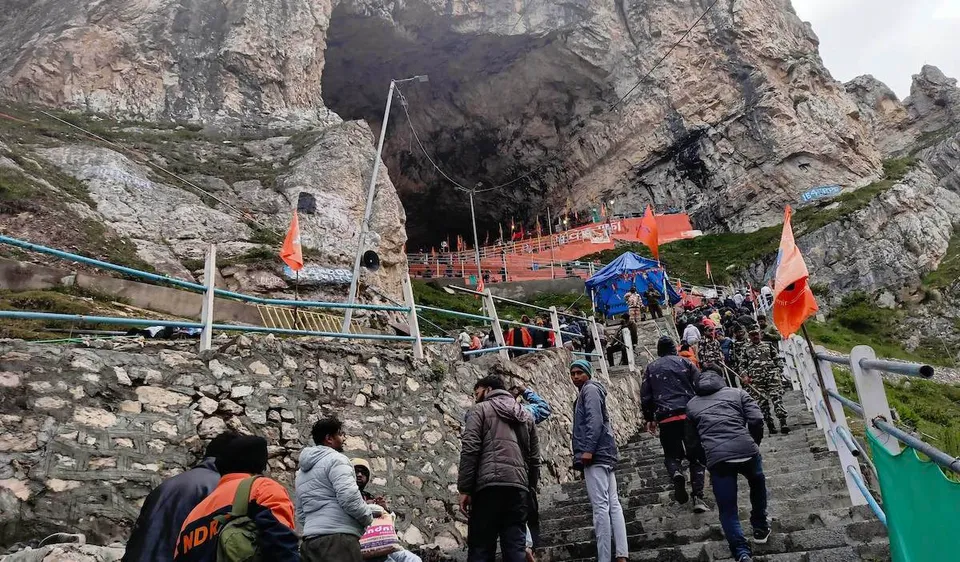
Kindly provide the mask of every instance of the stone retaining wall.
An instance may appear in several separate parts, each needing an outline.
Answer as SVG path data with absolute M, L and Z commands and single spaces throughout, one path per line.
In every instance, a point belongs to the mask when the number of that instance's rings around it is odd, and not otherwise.
M 322 415 L 336 414 L 346 421 L 348 455 L 369 458 L 373 468 L 372 491 L 386 495 L 399 516 L 401 535 L 411 545 L 435 544 L 447 551 L 463 544 L 466 527 L 456 508 L 456 481 L 461 419 L 472 403 L 472 382 L 492 370 L 522 380 L 546 397 L 555 409 L 554 417 L 540 425 L 545 484 L 571 480 L 569 441 L 574 390 L 567 373 L 569 353 L 555 349 L 503 364 L 494 357 L 468 363 L 441 359 L 444 350 L 430 349 L 431 362 L 415 362 L 407 349 L 382 346 L 240 337 L 215 341 L 217 352 L 197 355 L 194 344 L 174 342 L 140 344 L 97 341 L 96 347 L 40 345 L 8 340 L 0 342 L 0 547 L 41 538 L 55 531 L 83 532 L 94 545 L 123 541 L 145 495 L 162 480 L 196 463 L 206 439 L 228 428 L 265 436 L 270 446 L 269 474 L 291 488 L 299 451 L 308 442 L 311 425 Z M 610 404 L 620 439 L 639 431 L 639 381 L 620 377 L 610 384 Z

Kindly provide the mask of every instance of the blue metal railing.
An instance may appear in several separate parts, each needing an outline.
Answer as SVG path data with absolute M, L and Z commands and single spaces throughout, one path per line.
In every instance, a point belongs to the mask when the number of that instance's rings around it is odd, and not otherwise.
M 853 466 L 847 467 L 847 472 L 850 476 L 866 500 L 870 508 L 885 527 L 887 526 L 887 519 L 885 513 L 874 497 Z
M 161 320 L 63 314 L 16 311 L 0 311 L 0 318 L 5 318 L 25 320 L 38 320 L 80 322 L 134 326 L 159 326 L 204 329 L 204 324 L 197 322 Z M 228 331 L 254 333 L 270 333 L 275 334 L 350 339 L 389 341 L 416 341 L 415 336 L 402 336 L 383 334 L 348 334 L 332 332 L 313 331 L 253 326 L 222 324 L 213 324 L 212 329 L 216 331 Z M 422 341 L 438 343 L 451 343 L 456 341 L 452 338 L 430 337 L 421 337 Z
M 118 272 L 130 276 L 170 285 L 198 293 L 205 293 L 207 288 L 203 285 L 177 278 L 147 272 L 39 245 L 0 235 L 0 242 L 24 249 L 54 256 L 59 258 Z M 403 306 L 341 303 L 262 298 L 221 289 L 214 289 L 214 295 L 222 297 L 257 304 L 283 306 L 294 306 L 304 308 L 343 309 L 360 309 L 364 310 L 410 312 L 409 308 Z
M 844 406 L 854 412 L 858 417 L 863 418 L 864 414 L 863 408 L 859 404 L 828 388 L 827 392 L 830 396 L 839 401 Z

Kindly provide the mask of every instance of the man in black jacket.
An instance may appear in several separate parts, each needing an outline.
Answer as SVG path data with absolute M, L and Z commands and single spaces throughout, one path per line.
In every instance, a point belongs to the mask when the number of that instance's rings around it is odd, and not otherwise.
M 770 528 L 766 513 L 767 495 L 759 448 L 763 435 L 764 420 L 757 403 L 743 390 L 726 386 L 723 378 L 715 369 L 715 365 L 705 365 L 696 385 L 696 396 L 687 403 L 688 419 L 695 436 L 704 451 L 722 527 L 733 557 L 738 562 L 751 562 L 751 551 L 743 534 L 739 519 L 737 500 L 737 475 L 745 476 L 750 487 L 751 515 L 750 519 L 755 543 L 764 544 L 770 537 Z
M 215 437 L 208 445 L 201 463 L 192 469 L 164 481 L 147 496 L 128 541 L 122 562 L 171 562 L 174 558 L 174 553 L 182 525 L 192 510 L 216 488 L 221 476 L 215 465 L 216 458 L 224 452 L 227 445 L 239 436 L 236 432 L 227 431 Z
M 703 500 L 705 469 L 702 463 L 702 454 L 691 437 L 686 419 L 687 402 L 694 396 L 694 383 L 700 372 L 691 362 L 677 355 L 676 344 L 671 338 L 664 336 L 658 341 L 657 350 L 659 358 L 646 367 L 641 388 L 641 408 L 649 433 L 655 433 L 659 425 L 660 439 L 664 454 L 664 462 L 668 473 L 674 484 L 674 498 L 682 505 L 690 499 L 686 489 L 686 478 L 682 469 L 682 462 L 685 457 L 690 465 L 694 513 L 703 513 L 709 509 Z

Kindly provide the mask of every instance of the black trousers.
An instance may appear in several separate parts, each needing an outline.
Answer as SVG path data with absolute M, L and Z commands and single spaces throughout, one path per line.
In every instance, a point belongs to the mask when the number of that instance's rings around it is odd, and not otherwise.
M 359 542 L 359 537 L 348 534 L 332 534 L 312 537 L 303 541 L 300 549 L 302 562 L 363 562 Z
M 609 345 L 606 351 L 608 364 L 612 366 L 614 365 L 614 354 L 619 351 L 621 355 L 620 365 L 629 365 L 627 347 L 618 341 Z
M 688 461 L 690 466 L 690 478 L 692 490 L 694 496 L 702 497 L 704 488 L 705 476 L 705 457 L 702 447 L 697 444 L 693 434 L 693 429 L 688 419 L 659 424 L 659 435 L 664 454 L 664 461 L 668 474 L 671 478 L 678 472 L 682 470 L 682 462 L 685 457 Z
M 499 538 L 503 562 L 525 562 L 525 530 L 529 505 L 528 491 L 510 486 L 489 486 L 475 493 L 471 499 L 471 510 L 468 525 L 468 562 L 494 562 L 496 557 L 497 543 Z
M 535 491 L 528 492 L 529 500 L 529 510 L 527 518 L 527 527 L 529 528 L 532 538 L 534 548 L 539 548 L 540 544 L 540 523 L 538 498 Z

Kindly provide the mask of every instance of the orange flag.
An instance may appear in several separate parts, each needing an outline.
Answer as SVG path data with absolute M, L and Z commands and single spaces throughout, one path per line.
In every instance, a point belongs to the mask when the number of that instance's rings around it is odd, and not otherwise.
M 658 244 L 659 240 L 658 231 L 658 227 L 654 213 L 651 205 L 648 205 L 645 213 L 641 221 L 638 233 L 638 237 L 639 241 L 648 247 L 651 251 L 655 259 L 659 262 L 659 253 Z
M 787 205 L 785 212 L 784 224 L 775 269 L 773 319 L 776 326 L 784 337 L 796 333 L 806 319 L 813 315 L 819 309 L 808 283 L 809 273 L 798 247 L 796 246 L 791 223 L 792 209 Z
M 301 239 L 297 212 L 295 211 L 287 234 L 284 240 L 280 254 L 281 259 L 294 271 L 298 272 L 304 265 L 301 246 Z

